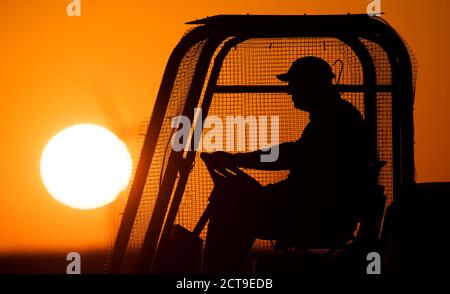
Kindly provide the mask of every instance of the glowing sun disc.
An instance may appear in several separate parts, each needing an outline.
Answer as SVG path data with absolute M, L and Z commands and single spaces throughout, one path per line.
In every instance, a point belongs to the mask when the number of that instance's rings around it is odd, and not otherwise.
M 70 207 L 81 209 L 92 209 L 106 205 L 114 201 L 117 197 L 127 186 L 131 176 L 132 168 L 132 160 L 126 145 L 113 133 L 107 129 L 93 124 L 77 124 L 62 130 L 50 139 L 43 150 L 40 163 L 40 172 L 45 187 L 52 197 L 58 201 Z

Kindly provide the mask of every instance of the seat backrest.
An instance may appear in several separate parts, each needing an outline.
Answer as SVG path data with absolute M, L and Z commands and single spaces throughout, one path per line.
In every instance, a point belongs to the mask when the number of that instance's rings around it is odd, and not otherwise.
M 368 179 L 364 192 L 362 203 L 359 229 L 356 237 L 355 242 L 367 246 L 371 246 L 377 242 L 379 238 L 379 234 L 385 207 L 386 199 L 383 186 L 378 185 L 378 177 L 383 167 L 387 163 L 384 161 L 376 161 L 369 166 Z

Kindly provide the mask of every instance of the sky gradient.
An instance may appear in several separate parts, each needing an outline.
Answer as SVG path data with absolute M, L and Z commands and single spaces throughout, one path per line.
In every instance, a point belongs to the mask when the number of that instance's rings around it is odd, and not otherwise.
M 39 163 L 42 150 L 49 139 L 61 129 L 76 123 L 97 123 L 115 131 L 126 143 L 133 153 L 139 124 L 150 115 L 166 63 L 172 50 L 187 29 L 186 21 L 218 14 L 320 14 L 365 13 L 368 1 L 310 0 L 306 1 L 268 0 L 187 1 L 183 0 L 154 1 L 136 0 L 82 0 L 81 17 L 68 17 L 65 9 L 70 0 L 1 0 L 0 7 L 0 90 L 1 95 L 0 120 L 0 180 L 0 253 L 36 251 L 70 251 L 108 247 L 112 242 L 120 208 L 127 195 L 123 195 L 114 203 L 98 210 L 82 211 L 63 206 L 52 198 L 44 188 L 39 173 Z M 382 0 L 383 16 L 407 41 L 417 57 L 419 68 L 415 107 L 416 167 L 418 181 L 450 181 L 450 74 L 450 3 L 443 0 L 421 1 Z

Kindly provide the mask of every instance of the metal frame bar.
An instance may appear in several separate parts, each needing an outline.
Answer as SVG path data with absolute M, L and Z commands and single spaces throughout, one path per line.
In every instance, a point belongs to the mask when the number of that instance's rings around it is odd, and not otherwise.
M 218 85 L 214 88 L 216 93 L 288 93 L 288 87 L 284 85 L 261 85 L 257 86 L 245 85 L 228 85 L 226 86 L 222 85 Z M 367 85 L 349 85 L 341 84 L 336 86 L 339 92 L 356 93 L 362 93 L 370 91 Z M 391 85 L 375 85 L 374 91 L 379 92 L 392 92 L 392 88 Z
M 377 131 L 377 106 L 376 102 L 377 94 L 377 86 L 376 69 L 372 57 L 364 44 L 357 38 L 346 38 L 341 40 L 346 43 L 357 55 L 361 64 L 363 73 L 364 93 L 364 106 L 365 120 L 367 123 L 369 129 L 370 139 L 370 151 L 372 155 L 372 160 L 377 159 L 378 150 Z
M 174 183 L 175 182 L 179 167 L 183 165 L 182 152 L 176 152 L 172 150 L 168 161 L 166 170 L 163 176 L 163 180 L 159 190 L 151 218 L 138 259 L 138 263 L 137 268 L 138 272 L 143 273 L 148 272 L 153 261 L 154 256 L 166 213 Z M 192 82 L 183 111 L 182 115 L 188 117 L 192 121 L 194 115 L 192 112 L 193 108 L 197 105 L 206 76 L 209 65 L 214 52 L 225 37 L 220 37 L 218 34 L 209 39 L 203 48 L 196 66 Z
M 183 195 L 189 176 L 191 167 L 195 159 L 196 151 L 189 151 L 185 159 L 184 170 L 181 171 L 178 183 L 169 210 L 158 245 L 158 248 L 165 245 L 164 244 L 169 238 Z M 215 90 L 216 85 L 224 59 L 230 50 L 232 48 L 237 44 L 243 41 L 242 39 L 235 39 L 235 38 L 226 42 L 214 60 L 214 62 L 201 107 L 204 115 L 207 115 Z M 192 138 L 191 146 L 195 146 L 199 142 L 195 142 L 196 137 L 194 135 Z M 191 129 L 197 129 L 195 126 Z M 157 259 L 157 253 L 155 259 Z

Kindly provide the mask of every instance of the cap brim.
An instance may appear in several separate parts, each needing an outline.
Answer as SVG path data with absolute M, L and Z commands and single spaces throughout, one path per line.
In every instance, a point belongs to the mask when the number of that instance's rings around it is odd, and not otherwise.
M 276 77 L 280 80 L 284 82 L 289 82 L 290 78 L 289 74 L 288 73 L 284 73 L 282 74 L 276 75 Z

